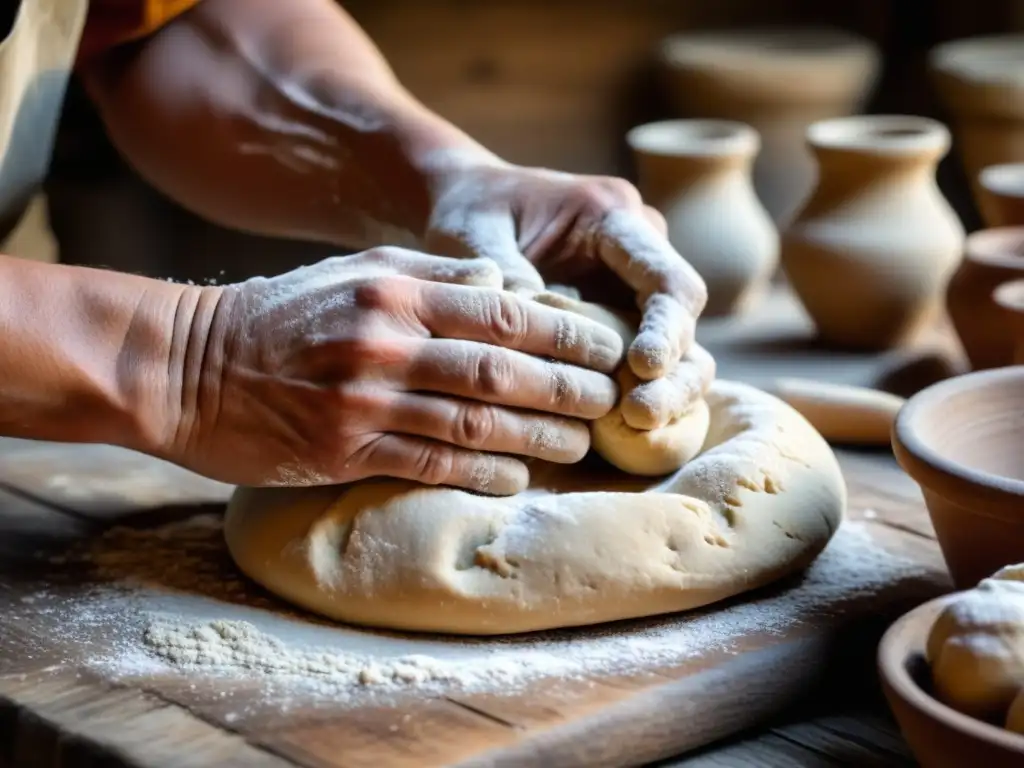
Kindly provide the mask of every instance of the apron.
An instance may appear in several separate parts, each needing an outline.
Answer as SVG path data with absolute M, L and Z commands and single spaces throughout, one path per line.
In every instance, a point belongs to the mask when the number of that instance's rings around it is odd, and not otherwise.
M 88 0 L 21 0 L 10 32 L 0 43 L 0 238 L 5 237 L 17 223 L 31 199 L 39 190 L 48 170 L 55 136 L 68 83 L 75 61 L 88 9 Z

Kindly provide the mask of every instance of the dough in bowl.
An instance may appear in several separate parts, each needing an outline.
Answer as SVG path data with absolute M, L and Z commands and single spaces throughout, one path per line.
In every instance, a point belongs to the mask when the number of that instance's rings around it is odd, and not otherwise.
M 715 380 L 693 411 L 666 425 L 646 432 L 624 425 L 619 407 L 593 424 L 595 453 L 630 472 L 618 470 L 592 456 L 575 465 L 531 464 L 531 488 L 512 497 L 493 497 L 397 480 L 368 480 L 341 486 L 298 489 L 238 488 L 229 505 L 225 525 L 228 548 L 239 567 L 250 577 L 287 600 L 336 620 L 381 628 L 478 635 L 506 634 L 597 623 L 695 609 L 767 584 L 805 567 L 820 553 L 838 527 L 846 504 L 846 488 L 833 451 L 808 421 L 783 401 L 746 384 Z M 630 467 L 645 450 L 648 459 Z M 629 440 L 635 448 L 616 451 Z

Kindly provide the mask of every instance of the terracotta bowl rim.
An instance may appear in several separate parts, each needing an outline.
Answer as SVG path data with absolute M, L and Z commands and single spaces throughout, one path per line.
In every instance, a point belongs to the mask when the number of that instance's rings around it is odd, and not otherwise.
M 665 36 L 660 43 L 660 53 L 667 61 L 685 60 L 689 63 L 700 63 L 690 59 L 690 54 L 710 52 L 715 60 L 757 54 L 768 68 L 795 63 L 804 64 L 810 59 L 826 64 L 836 60 L 867 57 L 872 59 L 880 57 L 878 47 L 871 39 L 838 26 L 825 24 L 758 24 L 737 28 L 708 29 L 676 32 Z M 766 57 L 763 45 L 768 42 L 778 43 Z M 819 44 L 809 46 L 797 44 L 808 40 Z
M 1019 199 L 1024 198 L 1024 162 L 1008 162 L 994 164 L 986 166 L 979 171 L 977 177 L 978 184 L 988 193 L 996 197 L 1011 199 Z
M 956 711 L 924 691 L 911 676 L 905 665 L 912 654 L 924 656 L 928 636 L 933 622 L 923 622 L 924 617 L 931 615 L 935 618 L 944 606 L 961 596 L 967 589 L 936 597 L 910 610 L 894 622 L 884 633 L 879 643 L 876 658 L 879 675 L 892 693 L 913 709 L 930 720 L 938 722 L 966 737 L 990 743 L 1008 751 L 1024 755 L 1024 736 Z M 923 624 L 919 632 L 911 629 L 918 623 Z
M 1016 382 L 1024 388 L 1024 364 L 967 373 L 944 380 L 925 388 L 908 399 L 898 413 L 892 428 L 892 447 L 898 463 L 925 490 L 937 493 L 971 510 L 973 514 L 995 516 L 988 512 L 977 511 L 986 503 L 1007 505 L 1019 508 L 1024 495 L 1024 481 L 1006 477 L 964 466 L 945 457 L 925 442 L 920 436 L 918 420 L 921 414 L 954 394 L 1004 382 Z M 967 489 L 950 491 L 950 486 L 962 486 L 966 484 Z
M 825 119 L 811 124 L 806 130 L 805 136 L 808 144 L 816 149 L 865 151 L 877 154 L 912 156 L 922 152 L 946 152 L 951 144 L 951 132 L 945 124 L 937 120 L 919 115 L 897 114 L 878 115 L 856 115 Z
M 761 144 L 760 134 L 751 126 L 740 121 L 708 118 L 674 118 L 644 123 L 631 128 L 626 135 L 626 142 L 635 153 L 655 157 L 712 157 L 753 156 L 759 151 Z
M 964 243 L 964 254 L 970 261 L 981 264 L 1020 270 L 1024 276 L 1024 226 L 1015 225 L 1012 226 L 989 227 L 974 231 L 966 236 Z
M 1014 32 L 983 35 L 978 35 L 950 40 L 935 46 L 930 50 L 927 57 L 929 68 L 958 76 L 981 80 L 1004 80 L 1002 76 L 989 77 L 979 76 L 972 66 L 979 61 L 989 61 L 995 57 L 993 49 L 1020 48 L 1024 54 L 1024 33 Z

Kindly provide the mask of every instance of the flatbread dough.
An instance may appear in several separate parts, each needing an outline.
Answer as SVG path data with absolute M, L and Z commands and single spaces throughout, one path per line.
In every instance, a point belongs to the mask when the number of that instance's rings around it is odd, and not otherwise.
M 660 462 L 667 453 L 677 457 L 670 476 L 656 478 L 625 474 L 591 456 L 576 465 L 531 464 L 531 488 L 513 497 L 492 497 L 398 480 L 369 480 L 341 486 L 299 489 L 239 488 L 229 503 L 225 526 L 228 548 L 241 570 L 285 599 L 325 616 L 351 623 L 402 630 L 487 635 L 584 625 L 698 608 L 764 585 L 804 568 L 819 554 L 840 525 L 847 491 L 836 458 L 825 440 L 796 410 L 773 396 L 739 382 L 714 381 L 696 411 L 647 434 L 622 425 L 618 407 L 604 420 Z M 620 461 L 636 461 L 632 448 L 619 452 Z M 601 452 L 613 463 L 615 438 Z M 666 449 L 651 451 L 644 434 Z M 595 448 L 602 450 L 595 421 Z

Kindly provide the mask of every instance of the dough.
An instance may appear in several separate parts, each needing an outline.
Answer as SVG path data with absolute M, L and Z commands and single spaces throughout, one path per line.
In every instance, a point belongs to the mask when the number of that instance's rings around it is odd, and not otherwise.
M 930 630 L 926 652 L 931 669 L 935 696 L 949 706 L 972 717 L 1002 723 L 1024 683 L 1024 583 L 1020 566 L 1003 569 L 964 593 L 944 608 Z M 1015 722 L 1023 713 L 1014 714 Z
M 585 625 L 697 608 L 760 587 L 807 566 L 823 549 L 840 524 L 847 492 L 836 458 L 826 442 L 798 412 L 775 397 L 746 385 L 720 380 L 713 383 L 696 409 L 662 428 L 645 432 L 625 426 L 618 409 L 593 425 L 594 447 L 610 461 L 634 469 L 629 475 L 587 458 L 577 465 L 531 464 L 531 488 L 513 497 L 492 497 L 398 480 L 369 480 L 342 486 L 298 489 L 238 488 L 230 502 L 224 527 L 230 553 L 244 573 L 287 600 L 329 617 L 351 623 L 404 630 L 486 635 Z M 538 299 L 577 308 L 594 316 L 605 310 L 578 305 L 570 298 L 550 293 Z
M 868 388 L 795 378 L 777 379 L 767 390 L 796 409 L 832 444 L 890 446 L 892 426 L 905 400 L 893 394 Z

